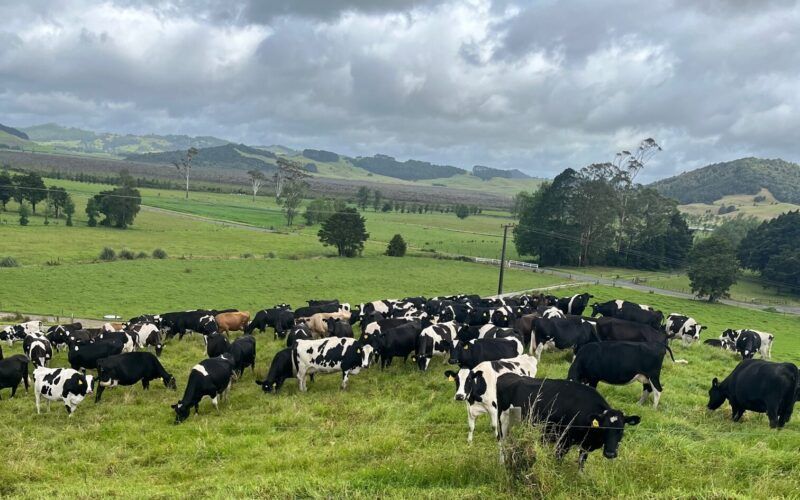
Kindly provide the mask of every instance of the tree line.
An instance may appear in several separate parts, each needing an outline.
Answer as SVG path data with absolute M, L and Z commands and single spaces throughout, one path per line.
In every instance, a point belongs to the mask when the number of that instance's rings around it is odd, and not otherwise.
M 7 211 L 7 204 L 13 200 L 18 204 L 19 223 L 24 226 L 28 225 L 30 213 L 36 214 L 37 206 L 41 207 L 44 203 L 44 223 L 48 224 L 51 217 L 58 219 L 64 216 L 66 225 L 73 226 L 72 217 L 75 211 L 75 205 L 69 193 L 63 188 L 55 186 L 47 187 L 39 174 L 35 172 L 29 172 L 13 176 L 8 170 L 3 170 L 0 174 L 0 202 L 3 212 Z

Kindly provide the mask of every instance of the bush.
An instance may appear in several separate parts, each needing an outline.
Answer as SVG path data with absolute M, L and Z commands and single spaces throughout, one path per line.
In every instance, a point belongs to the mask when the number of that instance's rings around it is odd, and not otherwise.
M 45 264 L 46 266 L 53 267 L 61 265 L 61 261 L 57 259 L 52 259 L 45 262 Z
M 165 259 L 167 258 L 167 254 L 163 249 L 159 248 L 158 248 L 153 251 L 152 256 L 153 258 L 158 259 Z
M 271 251 L 266 254 L 265 253 L 265 257 L 269 259 L 273 259 L 276 258 L 276 254 L 273 252 Z
M 146 259 L 150 257 L 150 256 L 147 252 L 143 251 L 141 251 L 136 255 L 136 259 Z
M 123 248 L 118 254 L 118 258 L 125 260 L 134 260 L 136 256 L 134 252 L 128 249 Z
M 29 216 L 30 214 L 28 206 L 25 202 L 22 202 L 19 207 L 18 214 L 19 212 L 19 224 L 22 226 L 27 226 L 29 222 Z
M 244 259 L 250 259 L 254 257 L 255 256 L 251 253 L 243 253 L 245 254 L 241 254 L 241 258 Z
M 0 268 L 6 268 L 19 267 L 19 265 L 15 258 L 8 256 L 1 259 L 0 260 Z
M 99 259 L 103 261 L 112 261 L 116 259 L 116 253 L 113 249 L 109 247 L 104 247 L 99 256 Z
M 400 234 L 395 234 L 389 243 L 387 249 L 385 253 L 387 256 L 398 257 L 403 257 L 405 254 L 407 249 L 407 245 L 404 240 Z

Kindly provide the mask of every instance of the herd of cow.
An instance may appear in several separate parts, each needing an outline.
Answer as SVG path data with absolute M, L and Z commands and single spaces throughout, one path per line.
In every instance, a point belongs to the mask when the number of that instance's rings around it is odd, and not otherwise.
M 677 363 L 669 346 L 671 339 L 688 345 L 698 340 L 705 327 L 685 315 L 671 314 L 667 317 L 648 306 L 620 300 L 591 304 L 591 316 L 583 316 L 592 296 L 585 293 L 563 298 L 539 295 L 487 299 L 472 295 L 373 301 L 354 309 L 339 300 L 314 300 L 294 311 L 287 303 L 259 311 L 254 317 L 237 310 L 198 310 L 139 316 L 119 324 L 108 323 L 97 329 L 84 328 L 80 323 L 55 325 L 44 330 L 40 321 L 30 321 L 0 329 L 0 339 L 10 344 L 22 340 L 24 352 L 4 359 L 0 348 L 0 389 L 11 388 L 12 398 L 21 382 L 29 390 L 28 364 L 32 364 L 36 408 L 39 413 L 41 400 L 63 402 L 70 417 L 85 396 L 94 393 L 98 403 L 105 388 L 138 384 L 147 389 L 151 380 L 161 379 L 168 388 L 177 389 L 176 379 L 158 361 L 167 340 L 193 332 L 204 335 L 208 357 L 191 368 L 183 397 L 173 406 L 176 424 L 186 419 L 206 395 L 218 410 L 219 399 L 228 397 L 232 381 L 241 377 L 248 366 L 255 372 L 256 332 L 273 328 L 275 337 L 285 339 L 286 347 L 275 354 L 264 379 L 255 381 L 267 392 L 277 393 L 287 379 L 296 378 L 303 392 L 316 373 L 342 373 L 341 389 L 346 389 L 349 377 L 379 360 L 381 369 L 389 367 L 395 358 L 411 359 L 425 372 L 435 356 L 459 368 L 444 373 L 455 385 L 455 400 L 466 401 L 470 443 L 477 417 L 487 413 L 501 443 L 514 421 L 524 421 L 539 426 L 560 457 L 577 445 L 581 468 L 590 451 L 602 448 L 604 457 L 615 458 L 626 425 L 638 425 L 640 417 L 615 410 L 596 389 L 599 382 L 622 385 L 637 381 L 644 387 L 638 403 L 644 404 L 651 396 L 656 409 L 663 390 L 660 377 L 665 354 Z M 795 401 L 800 397 L 800 378 L 796 365 L 769 361 L 774 336 L 767 333 L 747 329 L 725 330 L 719 338 L 704 343 L 740 353 L 743 359 L 725 380 L 712 379 L 708 407 L 713 410 L 728 400 L 736 422 L 746 410 L 767 413 L 771 427 L 782 427 L 790 419 Z M 571 349 L 574 357 L 565 380 L 535 378 L 542 352 L 546 349 Z M 49 367 L 53 349 L 67 349 L 70 368 Z M 231 342 L 227 333 L 234 331 L 245 333 Z M 357 323 L 362 333 L 357 340 L 352 330 Z M 96 378 L 85 371 L 96 370 Z

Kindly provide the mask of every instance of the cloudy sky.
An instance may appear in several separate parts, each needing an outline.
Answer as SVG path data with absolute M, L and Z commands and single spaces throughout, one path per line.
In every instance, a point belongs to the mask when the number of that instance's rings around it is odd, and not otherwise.
M 255 145 L 278 144 L 331 150 L 354 156 L 381 153 L 467 167 L 477 164 L 520 169 L 538 176 L 551 176 L 562 169 L 611 159 L 616 150 L 634 147 L 644 137 L 653 136 L 665 149 L 649 165 L 642 180 L 651 180 L 710 163 L 749 155 L 800 160 L 800 5 L 795 1 L 742 0 L 558 1 L 474 0 L 452 1 L 423 0 L 149 1 L 0 1 L 0 123 L 19 127 L 47 122 L 120 133 L 177 133 L 215 136 Z

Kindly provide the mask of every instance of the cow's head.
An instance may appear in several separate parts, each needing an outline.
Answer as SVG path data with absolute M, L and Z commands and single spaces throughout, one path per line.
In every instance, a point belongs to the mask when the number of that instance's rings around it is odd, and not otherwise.
M 492 314 L 491 319 L 491 323 L 499 327 L 507 327 L 509 324 L 509 315 L 506 310 L 498 309 Z
M 594 414 L 589 416 L 589 424 L 591 428 L 595 428 L 601 431 L 603 435 L 603 456 L 608 459 L 613 459 L 617 457 L 618 453 L 618 447 L 623 438 L 625 425 L 636 425 L 641 421 L 640 417 L 635 415 L 625 416 L 620 410 L 608 409 L 599 414 Z
M 368 368 L 370 364 L 371 357 L 373 353 L 373 347 L 368 344 L 362 344 L 356 341 L 355 345 L 356 349 L 356 353 L 360 356 L 361 364 L 361 368 Z
M 470 389 L 471 370 L 464 368 L 456 372 L 448 369 L 444 374 L 448 380 L 455 382 L 456 388 L 454 399 L 458 401 L 466 401 L 469 395 Z
M 720 337 L 721 340 L 725 339 L 736 340 L 738 336 L 738 332 L 732 329 L 727 329 L 722 332 L 722 333 Z
M 715 377 L 712 381 L 711 387 L 709 390 L 709 401 L 707 405 L 709 410 L 715 410 L 723 404 L 727 398 L 727 394 L 719 382 L 718 378 Z
M 591 317 L 594 317 L 601 313 L 600 306 L 601 305 L 595 302 L 590 305 L 590 306 L 592 310 Z
M 184 421 L 188 418 L 190 411 L 190 407 L 186 405 L 180 400 L 178 403 L 171 405 L 176 414 L 175 422 L 173 423 L 178 424 Z
M 698 323 L 694 323 L 685 329 L 683 335 L 683 340 L 689 344 L 700 339 L 701 331 L 707 329 L 707 326 L 702 326 Z
M 177 390 L 177 386 L 175 377 L 169 373 L 165 373 L 165 374 L 162 378 L 162 380 L 165 386 L 169 389 L 173 390 Z
M 453 345 L 450 350 L 450 356 L 448 360 L 448 364 L 460 364 L 464 358 L 469 352 L 471 345 L 469 342 L 455 341 Z

